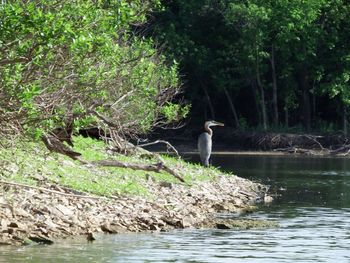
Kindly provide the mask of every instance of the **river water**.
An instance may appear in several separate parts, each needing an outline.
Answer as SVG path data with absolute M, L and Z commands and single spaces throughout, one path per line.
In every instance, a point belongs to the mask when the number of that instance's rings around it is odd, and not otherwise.
M 32 263 L 43 262 L 175 262 L 332 262 L 350 262 L 350 159 L 344 158 L 278 156 L 260 155 L 225 155 L 213 155 L 213 164 L 241 176 L 270 185 L 279 195 L 271 205 L 261 207 L 259 211 L 242 217 L 274 220 L 280 224 L 279 228 L 260 230 L 178 230 L 167 233 L 107 235 L 91 244 L 80 240 L 66 241 L 50 246 L 35 245 L 17 248 L 9 247 L 0 247 L 0 262 L 28 262 Z M 221 215 L 228 217 L 237 217 L 237 215 Z

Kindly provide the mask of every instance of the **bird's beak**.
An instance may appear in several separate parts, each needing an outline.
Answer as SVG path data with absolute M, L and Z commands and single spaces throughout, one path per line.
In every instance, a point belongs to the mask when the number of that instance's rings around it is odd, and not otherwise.
M 224 123 L 216 122 L 215 120 L 215 125 L 220 126 L 224 126 Z

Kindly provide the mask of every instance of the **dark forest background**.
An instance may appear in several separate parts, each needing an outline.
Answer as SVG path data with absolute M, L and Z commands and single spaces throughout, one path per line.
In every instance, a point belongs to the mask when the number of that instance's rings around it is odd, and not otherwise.
M 4 135 L 27 134 L 38 139 L 58 128 L 78 132 L 82 129 L 98 128 L 122 137 L 136 137 L 142 134 L 149 134 L 157 128 L 172 128 L 180 123 L 195 128 L 202 127 L 204 120 L 213 119 L 223 122 L 228 126 L 244 131 L 311 132 L 348 132 L 350 96 L 350 2 L 346 0 L 129 0 L 57 0 L 53 1 L 37 0 L 3 0 L 0 5 L 0 134 Z
M 186 100 L 191 103 L 190 122 L 196 126 L 208 119 L 216 119 L 236 128 L 247 129 L 294 131 L 308 131 L 333 132 L 341 130 L 347 134 L 348 116 L 350 100 L 349 84 L 350 74 L 350 2 L 345 0 L 173 0 L 162 1 L 163 9 L 152 15 L 150 23 L 143 27 L 144 31 L 156 39 L 159 46 L 171 59 L 179 62 Z

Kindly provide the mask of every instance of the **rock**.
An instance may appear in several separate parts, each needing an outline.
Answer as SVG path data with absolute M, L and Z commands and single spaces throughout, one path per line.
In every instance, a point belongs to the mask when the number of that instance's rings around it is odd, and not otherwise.
M 8 219 L 4 218 L 3 217 L 0 221 L 0 226 L 1 224 L 2 229 L 7 228 L 7 227 L 10 223 L 10 221 Z
M 14 214 L 15 214 L 22 217 L 30 217 L 30 218 L 32 217 L 31 214 L 21 208 L 14 208 Z
M 57 206 L 56 204 L 56 209 L 60 211 L 63 215 L 68 216 L 72 216 L 74 213 L 74 211 L 70 208 L 66 206 L 59 204 Z
M 181 220 L 174 218 L 167 218 L 163 217 L 162 219 L 166 224 L 171 226 L 174 227 L 179 228 L 183 228 L 183 224 L 182 220 Z
M 230 229 L 230 227 L 224 223 L 217 223 L 215 227 L 218 229 Z
M 193 219 L 190 217 L 184 217 L 181 221 L 181 227 L 184 228 L 191 227 L 193 224 Z
M 274 198 L 268 195 L 266 195 L 265 194 L 264 199 L 265 204 L 272 203 L 274 199 L 272 199 Z
M 156 219 L 154 223 L 155 224 L 161 227 L 167 226 L 166 225 L 166 223 L 162 220 L 160 219 Z
M 119 233 L 120 233 L 122 228 L 121 227 L 120 225 L 114 224 L 104 224 L 100 226 L 102 231 L 111 234 L 116 233 L 114 234 Z
M 241 226 L 237 223 L 218 221 L 211 221 L 209 226 L 205 220 L 209 217 L 216 215 L 217 211 L 237 211 L 238 207 L 250 210 L 248 204 L 256 195 L 252 189 L 252 183 L 234 176 L 226 177 L 217 177 L 214 181 L 199 182 L 191 186 L 154 180 L 150 176 L 148 181 L 140 177 L 142 183 L 149 191 L 151 198 L 117 195 L 110 199 L 104 199 L 76 198 L 46 193 L 35 189 L 26 189 L 9 187 L 9 191 L 4 196 L 0 196 L 0 242 L 7 243 L 30 243 L 35 242 L 51 244 L 53 237 L 62 237 L 100 232 L 113 233 L 148 230 L 157 231 L 165 231 L 175 228 L 185 228 L 202 224 L 202 226 L 223 229 L 245 227 L 258 227 L 252 224 Z M 58 185 L 57 190 L 64 192 L 75 193 L 70 189 Z M 40 186 L 49 188 L 53 185 L 48 183 Z M 258 195 L 264 197 L 263 192 Z
M 18 224 L 16 222 L 12 222 L 7 226 L 13 228 L 18 228 Z
M 33 245 L 35 242 L 29 239 L 30 238 L 26 238 L 22 241 L 22 245 Z
M 36 175 L 31 175 L 30 178 L 31 178 L 38 181 L 44 181 L 47 179 L 45 177 L 39 174 L 34 174 Z
M 54 229 L 58 227 L 58 225 L 52 222 L 51 218 L 47 218 L 44 222 L 44 223 L 49 230 L 50 230 Z
M 0 237 L 0 245 L 12 245 L 13 243 L 10 238 L 8 238 Z
M 151 224 L 150 226 L 150 230 L 155 231 L 160 231 L 160 228 L 155 224 Z
M 162 187 L 172 189 L 173 187 L 172 183 L 163 181 L 159 183 L 159 186 Z
M 8 229 L 3 233 L 13 234 L 14 232 L 14 228 L 9 227 L 10 228 L 6 228 Z
M 41 227 L 37 229 L 40 230 L 41 233 L 45 235 L 49 234 L 48 233 L 48 229 L 45 227 L 46 228 Z
M 239 207 L 244 205 L 243 201 L 242 200 L 242 199 L 234 197 L 233 199 L 233 203 L 237 206 L 239 206 Z
M 41 235 L 32 235 L 28 237 L 30 240 L 37 243 L 46 244 L 50 245 L 54 243 L 54 242 L 46 237 L 45 237 Z
M 92 242 L 96 240 L 96 239 L 93 234 L 94 233 L 89 232 L 88 234 L 87 232 L 87 240 L 88 242 Z

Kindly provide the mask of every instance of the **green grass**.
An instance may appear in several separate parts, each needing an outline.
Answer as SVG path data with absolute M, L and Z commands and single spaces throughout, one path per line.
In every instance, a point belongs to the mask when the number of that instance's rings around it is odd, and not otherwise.
M 40 186 L 42 179 L 68 187 L 77 190 L 99 195 L 108 196 L 119 194 L 130 195 L 149 196 L 147 189 L 144 185 L 146 178 L 146 174 L 150 175 L 153 179 L 160 182 L 163 181 L 174 183 L 179 183 L 179 181 L 171 175 L 165 172 L 159 173 L 134 170 L 128 168 L 108 167 L 99 167 L 87 165 L 83 165 L 79 162 L 57 153 L 50 153 L 41 142 L 19 141 L 11 148 L 0 148 L 0 179 L 12 182 L 22 183 L 34 186 Z M 82 154 L 82 158 L 89 161 L 103 160 L 108 159 L 131 163 L 155 163 L 158 161 L 147 158 L 143 158 L 135 156 L 127 156 L 106 151 L 106 146 L 104 142 L 88 138 L 74 137 L 74 149 Z M 162 156 L 167 165 L 183 176 L 188 186 L 198 181 L 209 180 L 222 172 L 214 168 L 205 168 L 199 165 L 191 164 L 179 159 L 167 156 Z

